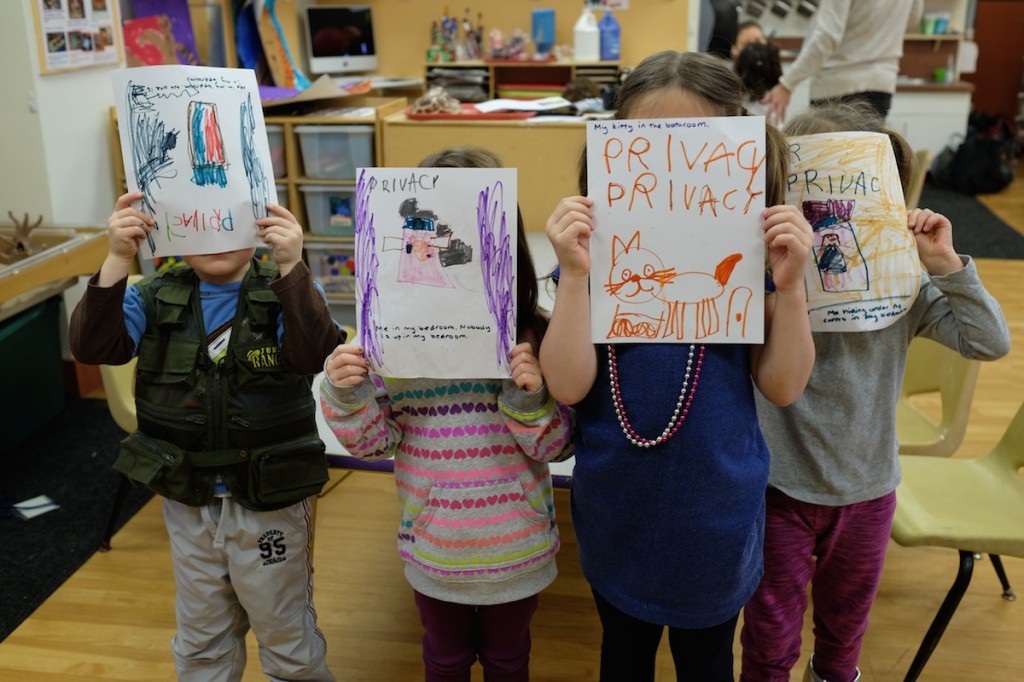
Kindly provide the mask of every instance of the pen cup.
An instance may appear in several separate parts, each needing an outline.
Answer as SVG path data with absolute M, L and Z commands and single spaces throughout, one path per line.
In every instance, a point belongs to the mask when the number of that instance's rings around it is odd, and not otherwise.
M 947 78 L 947 67 L 938 67 L 934 69 L 934 81 L 938 83 L 945 83 Z
M 921 30 L 924 35 L 933 35 L 936 33 L 937 15 L 934 13 L 925 13 L 921 20 Z

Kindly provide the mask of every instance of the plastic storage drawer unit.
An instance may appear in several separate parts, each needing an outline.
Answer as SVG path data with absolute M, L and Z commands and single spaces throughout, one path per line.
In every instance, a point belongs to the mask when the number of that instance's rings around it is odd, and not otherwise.
M 373 134 L 375 129 L 371 126 L 323 125 L 296 126 L 295 131 L 299 137 L 301 154 L 305 176 L 312 178 L 327 179 L 355 179 L 356 168 L 374 166 Z
M 354 237 L 354 209 L 355 197 L 354 188 L 335 186 L 304 185 L 299 187 L 304 196 L 306 211 L 306 226 L 314 235 L 340 237 Z
M 342 293 L 353 294 L 355 290 L 355 268 L 354 245 L 307 241 L 305 246 L 309 268 L 313 276 L 328 293 Z

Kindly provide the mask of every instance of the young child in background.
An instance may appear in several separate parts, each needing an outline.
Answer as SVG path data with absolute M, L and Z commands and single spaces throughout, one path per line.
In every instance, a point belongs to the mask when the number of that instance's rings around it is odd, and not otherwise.
M 973 260 L 954 252 L 950 220 L 929 210 L 916 208 L 907 215 L 907 228 L 913 232 L 924 270 L 918 297 L 909 311 L 886 328 L 874 331 L 813 333 L 817 361 L 803 396 L 784 408 L 758 395 L 758 413 L 773 463 L 766 496 L 765 573 L 758 590 L 744 609 L 742 681 L 749 682 L 787 681 L 800 653 L 807 584 L 811 583 L 815 640 L 813 657 L 803 679 L 812 681 L 847 682 L 860 679 L 857 663 L 870 609 L 878 587 L 896 501 L 895 492 L 900 476 L 895 429 L 896 406 L 910 341 L 918 335 L 933 339 L 973 359 L 992 360 L 1007 354 L 1011 340 L 1001 308 L 982 285 Z M 867 106 L 837 105 L 810 111 L 791 120 L 784 131 L 791 136 L 849 131 L 887 132 L 892 142 L 905 192 L 913 157 L 905 139 L 882 127 L 882 122 Z
M 735 40 L 732 46 L 731 51 L 732 61 L 737 61 L 740 54 L 747 46 L 754 44 L 767 44 L 769 40 L 759 22 L 755 20 L 747 20 L 739 23 Z
M 530 622 L 538 604 L 538 593 L 554 581 L 559 543 L 548 463 L 571 455 L 570 411 L 549 398 L 535 353 L 546 330 L 546 320 L 538 308 L 537 280 L 520 215 L 517 230 L 518 344 L 510 350 L 511 380 L 473 380 L 473 393 L 465 392 L 463 380 L 419 379 L 385 379 L 369 373 L 361 346 L 345 343 L 332 352 L 325 363 L 326 380 L 321 385 L 321 402 L 328 425 L 353 456 L 368 459 L 395 457 L 394 473 L 402 510 L 398 545 L 424 628 L 423 651 L 426 682 L 470 681 L 472 664 L 479 658 L 486 680 L 522 681 L 529 680 Z M 484 149 L 457 146 L 425 158 L 420 167 L 499 168 L 500 160 Z M 446 433 L 442 426 L 458 427 L 459 435 Z
M 752 42 L 742 49 L 735 60 L 735 68 L 744 85 L 746 92 L 744 106 L 748 113 L 755 115 L 767 115 L 767 107 L 761 101 L 767 91 L 777 84 L 782 74 L 779 47 L 773 42 Z
M 335 680 L 325 664 L 325 645 L 312 602 L 311 499 L 328 479 L 324 446 L 317 434 L 311 377 L 322 368 L 322 358 L 343 340 L 302 259 L 302 228 L 284 207 L 270 205 L 271 216 L 257 220 L 259 235 L 273 250 L 274 264 L 254 260 L 255 248 L 183 257 L 186 265 L 163 270 L 126 288 L 126 280 L 140 241 L 155 227 L 153 218 L 131 206 L 144 195 L 132 192 L 119 197 L 109 221 L 109 253 L 70 318 L 68 343 L 77 361 L 90 364 L 123 364 L 138 356 L 135 392 L 139 429 L 124 440 L 115 468 L 162 496 L 175 578 L 177 631 L 171 645 L 179 680 L 241 680 L 246 663 L 246 632 L 251 628 L 256 635 L 264 674 L 275 680 Z
M 613 344 L 593 345 L 590 338 L 592 199 L 582 196 L 563 198 L 547 221 L 547 233 L 558 259 L 559 279 L 552 318 L 541 349 L 541 364 L 552 397 L 575 407 L 577 419 L 576 462 L 573 475 L 572 510 L 582 569 L 592 588 L 603 628 L 601 681 L 641 682 L 655 678 L 655 656 L 666 625 L 678 678 L 715 682 L 733 679 L 733 640 L 739 612 L 760 580 L 764 490 L 768 475 L 768 451 L 756 423 L 753 384 L 781 405 L 799 397 L 814 361 L 803 274 L 812 239 L 811 227 L 796 208 L 778 204 L 783 199 L 788 157 L 782 133 L 767 125 L 766 175 L 768 208 L 763 211 L 764 240 L 777 291 L 765 299 L 765 341 L 763 345 Z M 646 58 L 626 77 L 619 94 L 617 119 L 742 116 L 743 87 L 729 62 L 704 54 L 667 51 Z M 586 193 L 585 158 L 581 164 L 580 191 Z

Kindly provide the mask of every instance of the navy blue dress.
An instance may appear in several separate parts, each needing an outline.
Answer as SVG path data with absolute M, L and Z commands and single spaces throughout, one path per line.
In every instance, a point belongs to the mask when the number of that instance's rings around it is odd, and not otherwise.
M 630 444 L 617 420 L 610 392 L 607 346 L 598 346 L 598 376 L 589 394 L 577 406 L 576 462 L 572 486 L 572 512 L 582 568 L 593 589 L 623 613 L 647 622 L 691 630 L 716 626 L 736 616 L 755 589 L 761 577 L 765 490 L 769 472 L 769 454 L 757 422 L 747 345 L 707 345 L 695 398 L 685 422 L 669 441 L 647 449 Z M 658 437 L 669 422 L 680 391 L 689 348 L 688 344 L 618 344 L 616 350 L 620 389 L 629 419 L 637 433 L 648 438 Z

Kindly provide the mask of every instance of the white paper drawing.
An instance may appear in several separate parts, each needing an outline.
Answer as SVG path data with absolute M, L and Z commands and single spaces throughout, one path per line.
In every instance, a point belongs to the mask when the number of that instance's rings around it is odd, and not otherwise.
M 509 378 L 509 354 L 516 341 L 517 180 L 515 169 L 435 168 L 359 168 L 356 191 L 356 286 L 357 336 L 374 371 L 386 377 L 477 378 Z
M 591 335 L 593 342 L 763 343 L 763 317 L 765 261 L 761 215 L 765 205 L 765 124 L 762 116 L 705 118 L 595 121 L 588 124 L 587 141 L 588 194 L 594 201 L 595 230 L 591 240 Z
M 849 132 L 792 137 L 790 141 L 790 173 L 786 202 L 800 208 L 814 230 L 814 240 L 805 278 L 808 294 L 808 307 L 812 331 L 867 331 L 884 328 L 907 312 L 918 295 L 920 280 L 920 264 L 914 237 L 908 229 L 904 196 L 889 136 L 880 133 Z
M 255 75 L 253 70 L 172 65 L 163 65 L 117 70 L 112 75 L 122 153 L 129 191 L 141 191 L 146 195 L 138 208 L 156 218 L 157 227 L 139 249 L 144 258 L 221 252 L 261 245 L 256 235 L 256 219 L 267 215 L 266 204 L 278 202 L 265 126 Z

